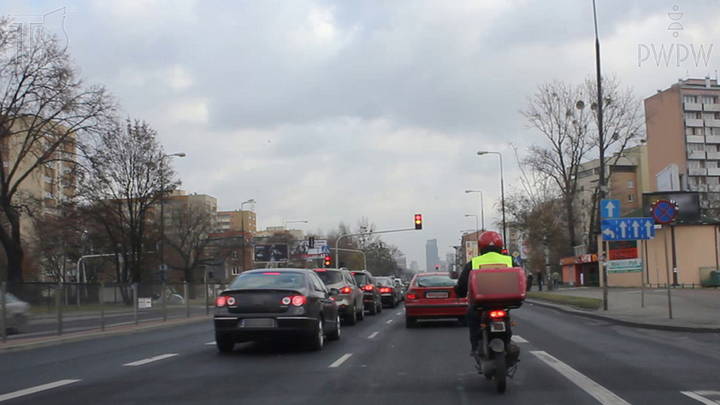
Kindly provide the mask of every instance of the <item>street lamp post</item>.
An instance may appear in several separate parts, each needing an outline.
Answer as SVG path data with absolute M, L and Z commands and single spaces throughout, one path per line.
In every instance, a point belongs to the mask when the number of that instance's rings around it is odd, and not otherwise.
M 480 190 L 465 190 L 465 193 L 478 193 L 480 196 L 480 204 L 481 224 L 481 228 L 484 232 L 485 228 L 484 219 L 484 211 L 483 192 Z
M 160 159 L 160 181 L 161 179 L 160 206 L 161 210 L 160 215 L 160 226 L 161 230 L 160 241 L 160 272 L 162 280 L 160 281 L 165 281 L 166 275 L 166 267 L 164 257 L 164 244 L 165 236 L 164 213 L 165 180 L 164 175 L 164 162 L 166 158 L 173 157 L 184 157 L 187 155 L 183 152 L 177 152 L 179 153 L 167 154 L 162 155 Z
M 245 238 L 244 219 L 244 215 L 245 217 L 243 206 L 246 204 L 255 204 L 255 199 L 250 199 L 240 204 L 242 205 L 240 210 L 241 216 L 241 230 L 242 242 L 241 247 L 242 269 L 243 273 L 246 269 L 245 250 Z
M 504 196 L 504 181 L 503 166 L 502 155 L 500 152 L 492 151 L 478 151 L 477 154 L 481 156 L 488 154 L 495 154 L 499 156 L 500 166 L 501 196 L 502 218 L 503 243 L 507 248 L 506 227 L 505 199 Z
M 476 237 L 479 238 L 479 230 L 478 219 L 478 215 L 474 214 L 465 214 L 465 217 L 473 217 L 475 218 L 476 226 L 476 230 L 475 228 L 476 233 Z

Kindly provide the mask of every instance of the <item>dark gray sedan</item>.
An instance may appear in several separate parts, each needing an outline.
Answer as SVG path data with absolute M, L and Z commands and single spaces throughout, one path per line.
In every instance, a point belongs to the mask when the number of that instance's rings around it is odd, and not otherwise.
M 216 300 L 214 322 L 217 348 L 221 352 L 231 352 L 236 342 L 271 340 L 304 340 L 312 350 L 322 350 L 326 336 L 330 340 L 338 340 L 340 336 L 340 318 L 337 304 L 331 297 L 339 293 L 335 289 L 329 290 L 314 272 L 302 269 L 269 269 L 247 271 L 235 278 L 228 288 L 219 295 Z

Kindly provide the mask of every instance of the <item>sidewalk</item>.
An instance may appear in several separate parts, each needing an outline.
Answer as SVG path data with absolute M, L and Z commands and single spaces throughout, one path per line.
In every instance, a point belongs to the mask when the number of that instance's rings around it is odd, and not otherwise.
M 702 332 L 715 332 L 720 333 L 720 289 L 671 289 L 672 313 L 674 319 L 669 319 L 668 296 L 666 289 L 652 289 L 648 288 L 644 290 L 644 307 L 642 307 L 642 290 L 638 288 L 608 288 L 608 311 L 599 310 L 595 311 L 580 310 L 569 306 L 549 303 L 536 299 L 527 299 L 534 304 L 552 307 L 571 313 L 630 326 L 666 330 Z M 595 287 L 578 287 L 576 288 L 564 288 L 554 291 L 542 291 L 548 294 L 592 298 L 603 300 L 603 289 Z

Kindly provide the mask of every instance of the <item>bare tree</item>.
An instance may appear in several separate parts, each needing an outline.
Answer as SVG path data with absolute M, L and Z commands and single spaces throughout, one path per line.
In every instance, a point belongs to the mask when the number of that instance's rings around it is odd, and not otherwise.
M 148 252 L 147 247 L 153 246 L 151 227 L 156 205 L 159 200 L 161 192 L 174 188 L 180 183 L 174 179 L 174 172 L 168 164 L 160 164 L 165 155 L 157 140 L 157 134 L 146 122 L 127 120 L 124 125 L 118 123 L 110 130 L 102 134 L 100 141 L 87 156 L 87 170 L 84 174 L 79 192 L 82 198 L 93 207 L 89 211 L 103 228 L 114 252 L 121 256 L 124 266 L 117 265 L 117 282 L 141 282 L 141 269 L 147 269 L 146 257 Z
M 8 265 L 7 280 L 12 281 L 23 281 L 23 259 L 25 255 L 21 239 L 21 218 L 25 212 L 23 189 L 28 182 L 36 181 L 46 167 L 57 162 L 75 163 L 74 153 L 85 138 L 99 129 L 107 116 L 113 109 L 113 103 L 103 87 L 85 85 L 66 50 L 61 48 L 56 40 L 42 31 L 33 33 L 26 29 L 16 29 L 10 20 L 2 18 L 0 22 L 0 140 L 3 150 L 0 154 L 0 220 L 4 223 L 0 227 L 0 241 L 6 253 Z
M 68 271 L 67 262 L 76 263 L 83 253 L 84 235 L 83 219 L 80 212 L 69 202 L 56 208 L 56 214 L 42 214 L 34 217 L 35 234 L 31 243 L 34 258 L 38 261 L 37 265 L 42 274 L 40 279 L 49 278 L 56 282 L 68 281 L 67 277 Z
M 214 249 L 206 250 L 210 242 L 209 236 L 213 231 L 214 224 L 212 214 L 203 206 L 188 204 L 186 206 L 173 208 L 166 235 L 166 243 L 173 253 L 178 256 L 180 265 L 171 265 L 171 267 L 183 271 L 184 280 L 189 283 L 195 282 L 195 270 L 200 266 L 214 262 L 218 258 L 210 254 Z
M 537 129 L 544 135 L 547 141 L 545 145 L 534 145 L 529 148 L 529 153 L 523 163 L 553 182 L 558 189 L 565 208 L 567 219 L 566 223 L 570 247 L 577 245 L 575 197 L 578 191 L 577 178 L 578 169 L 591 145 L 587 138 L 588 126 L 591 116 L 586 110 L 578 107 L 578 101 L 583 99 L 583 88 L 556 81 L 546 84 L 540 85 L 537 92 L 529 101 L 528 108 L 521 113 L 529 120 L 528 127 Z

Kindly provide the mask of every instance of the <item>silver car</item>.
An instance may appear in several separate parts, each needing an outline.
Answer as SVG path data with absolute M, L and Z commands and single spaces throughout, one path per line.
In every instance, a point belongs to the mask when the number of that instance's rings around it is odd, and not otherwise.
M 30 304 L 19 299 L 10 293 L 6 293 L 6 312 L 7 326 L 3 325 L 2 317 L 0 312 L 0 328 L 5 328 L 7 332 L 18 333 L 27 323 L 30 316 Z M 0 297 L 0 304 L 2 301 L 2 297 Z
M 349 325 L 355 325 L 358 320 L 364 320 L 364 314 L 363 291 L 359 286 L 352 274 L 349 270 L 342 269 L 320 268 L 315 270 L 316 273 L 329 289 L 335 288 L 341 293 L 334 296 L 333 298 L 337 303 L 340 314 L 344 322 Z

